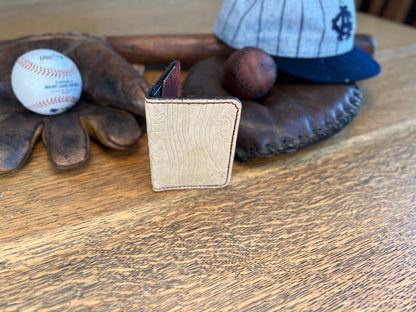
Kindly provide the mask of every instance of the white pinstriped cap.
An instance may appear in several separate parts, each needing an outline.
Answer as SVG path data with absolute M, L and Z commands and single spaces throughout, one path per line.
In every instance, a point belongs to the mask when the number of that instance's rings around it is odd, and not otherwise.
M 249 46 L 259 48 L 272 55 L 283 57 L 308 58 L 327 57 L 342 54 L 352 50 L 354 44 L 355 22 L 355 5 L 354 0 L 225 0 L 221 9 L 213 31 L 218 38 L 234 48 L 239 49 Z
M 321 83 L 349 83 L 369 78 L 378 74 L 381 69 L 378 63 L 367 53 L 354 46 L 354 38 L 356 27 L 356 13 L 354 0 L 224 0 L 223 4 L 214 27 L 214 32 L 216 36 L 230 46 L 236 49 L 241 49 L 245 47 L 256 47 L 263 50 L 274 57 L 280 71 L 308 80 Z

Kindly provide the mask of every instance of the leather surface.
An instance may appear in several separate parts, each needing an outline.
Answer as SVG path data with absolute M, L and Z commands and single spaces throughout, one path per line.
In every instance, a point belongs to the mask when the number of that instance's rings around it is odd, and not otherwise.
M 161 97 L 180 97 L 181 95 L 181 83 L 180 79 L 181 67 L 179 62 L 176 61 L 171 63 L 170 67 L 166 70 L 166 76 L 163 76 L 163 88 L 162 92 Z
M 311 84 L 292 77 L 280 75 L 277 82 L 269 94 L 257 101 L 253 101 L 241 99 L 242 105 L 242 113 L 236 151 L 236 158 L 242 161 L 247 161 L 254 158 L 272 156 L 283 153 L 291 153 L 327 138 L 333 135 L 344 127 L 357 113 L 361 104 L 362 92 L 356 84 Z M 193 66 L 184 82 L 182 91 L 184 96 L 233 96 L 222 85 L 222 78 L 225 58 L 217 57 L 212 57 L 199 62 Z
M 230 97 L 226 98 L 215 97 L 207 98 L 197 98 L 169 97 L 179 84 L 180 78 L 178 67 L 169 67 L 165 73 L 150 91 L 146 99 L 146 119 L 150 158 L 152 185 L 154 191 L 196 188 L 217 188 L 226 186 L 230 182 L 241 110 L 241 104 L 239 100 Z M 162 85 L 163 90 L 159 90 Z
M 128 63 L 112 50 L 108 44 L 100 38 L 86 35 L 65 33 L 65 34 L 40 35 L 27 37 L 4 43 L 0 47 L 0 172 L 8 172 L 21 168 L 28 159 L 32 149 L 40 135 L 45 143 L 50 161 L 55 166 L 62 169 L 76 167 L 82 164 L 87 160 L 89 152 L 89 136 L 97 140 L 105 146 L 116 149 L 125 149 L 135 144 L 141 135 L 141 128 L 144 124 L 144 96 L 149 86 L 142 76 Z M 55 50 L 68 56 L 78 65 L 83 81 L 83 92 L 80 101 L 70 110 L 62 114 L 53 116 L 42 116 L 28 111 L 18 102 L 11 88 L 10 76 L 12 68 L 16 59 L 25 52 L 40 48 L 47 48 Z M 135 116 L 131 113 L 143 116 Z

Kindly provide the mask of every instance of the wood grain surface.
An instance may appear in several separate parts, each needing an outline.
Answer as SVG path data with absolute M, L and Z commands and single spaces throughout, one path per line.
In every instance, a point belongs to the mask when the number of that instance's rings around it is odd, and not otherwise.
M 114 151 L 92 143 L 89 161 L 79 169 L 66 171 L 55 169 L 49 164 L 44 146 L 38 143 L 28 163 L 22 170 L 0 176 L 0 311 L 416 311 L 416 119 L 416 47 L 416 30 L 360 14 L 359 31 L 372 33 L 379 41 L 378 60 L 384 69 L 380 76 L 360 83 L 364 93 L 362 108 L 351 124 L 330 139 L 295 154 L 257 160 L 244 164 L 235 162 L 231 184 L 223 189 L 186 190 L 155 193 L 151 188 L 149 159 L 146 136 L 130 151 Z M 43 15 L 51 14 L 46 5 L 50 1 L 7 1 L 1 2 L 0 21 L 3 26 L 9 21 L 12 28 L 0 27 L 3 39 L 29 31 L 13 21 L 30 18 L 20 9 L 33 7 L 36 2 Z M 95 15 L 97 28 L 70 20 L 71 14 L 85 5 L 76 1 L 65 3 L 69 10 L 62 24 L 52 18 L 36 30 L 51 24 L 99 34 L 107 29 L 106 16 Z M 121 18 L 114 31 L 131 31 L 131 21 Z M 149 82 L 153 83 L 162 72 L 157 70 L 145 73 Z M 131 16 L 131 10 L 116 8 L 120 15 Z M 190 1 L 192 8 L 198 8 L 197 1 Z M 103 7 L 111 6 L 109 1 L 103 1 Z M 125 1 L 119 7 L 128 7 Z

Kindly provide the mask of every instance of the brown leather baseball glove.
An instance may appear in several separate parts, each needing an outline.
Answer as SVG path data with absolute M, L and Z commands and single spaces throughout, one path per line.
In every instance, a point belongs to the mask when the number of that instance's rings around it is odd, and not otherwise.
M 149 86 L 142 74 L 137 71 L 126 61 L 111 49 L 104 39 L 87 35 L 65 33 L 63 34 L 41 35 L 27 37 L 5 43 L 0 46 L 0 172 L 9 172 L 22 167 L 30 156 L 33 147 L 41 134 L 43 141 L 47 148 L 48 156 L 52 164 L 58 168 L 71 168 L 79 166 L 87 160 L 89 151 L 89 135 L 107 147 L 115 149 L 125 149 L 135 144 L 141 135 L 141 128 L 144 124 L 144 101 L 144 95 Z M 48 116 L 43 116 L 30 112 L 19 103 L 12 90 L 10 77 L 13 65 L 18 57 L 28 51 L 42 48 L 55 50 L 71 58 L 79 68 L 83 82 L 83 89 L 81 99 L 72 109 L 60 115 Z
M 284 76 L 279 73 L 277 82 L 269 94 L 259 100 L 248 100 L 240 99 L 242 103 L 242 111 L 236 149 L 236 158 L 242 161 L 246 161 L 258 157 L 272 156 L 283 153 L 291 153 L 327 138 L 333 135 L 345 126 L 358 112 L 361 102 L 362 92 L 356 84 L 313 84 L 288 76 Z M 235 96 L 225 89 L 222 84 L 223 71 L 226 58 L 218 57 L 212 57 L 194 64 L 183 84 L 182 96 Z

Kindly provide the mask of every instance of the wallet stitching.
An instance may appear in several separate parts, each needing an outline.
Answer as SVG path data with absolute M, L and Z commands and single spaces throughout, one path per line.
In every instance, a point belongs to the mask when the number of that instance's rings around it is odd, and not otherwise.
M 230 145 L 230 150 L 228 162 L 227 167 L 227 172 L 225 182 L 221 184 L 195 185 L 184 185 L 169 187 L 154 188 L 154 190 L 160 191 L 169 190 L 175 190 L 197 188 L 218 188 L 226 186 L 229 183 L 231 174 L 231 165 L 233 158 L 233 147 L 236 136 L 237 126 L 238 117 L 240 112 L 240 108 L 235 102 L 229 101 L 224 101 L 220 103 L 207 101 L 208 102 L 194 101 L 190 101 L 186 99 L 180 99 L 175 101 L 174 99 L 166 99 L 166 100 L 158 98 L 157 101 L 146 97 L 146 104 L 150 105 L 153 104 L 159 104 L 182 105 L 186 104 L 187 105 L 197 104 L 206 105 L 218 105 L 229 104 L 233 105 L 236 109 L 236 114 L 234 120 L 234 124 L 232 134 L 232 139 Z

